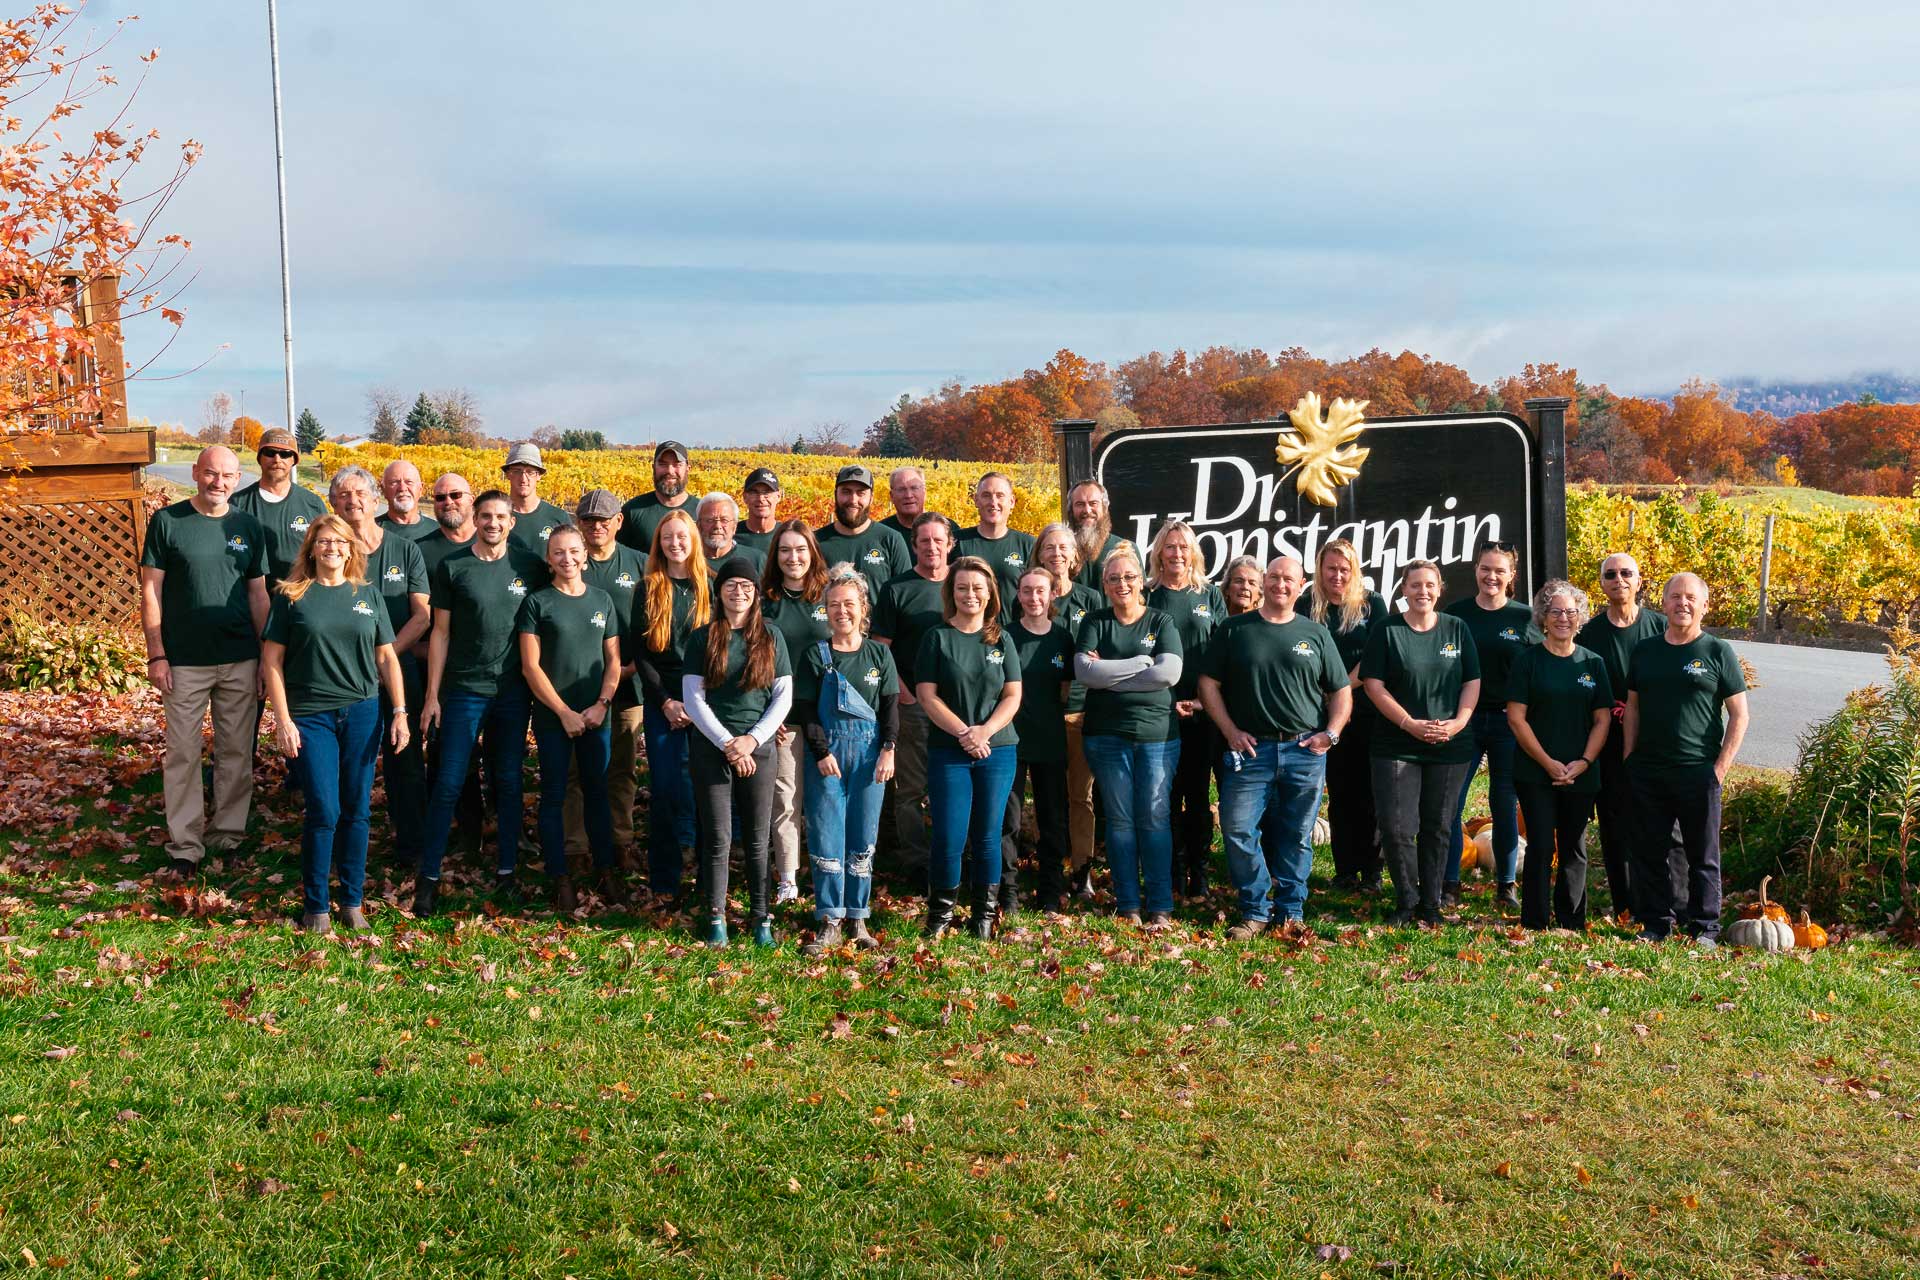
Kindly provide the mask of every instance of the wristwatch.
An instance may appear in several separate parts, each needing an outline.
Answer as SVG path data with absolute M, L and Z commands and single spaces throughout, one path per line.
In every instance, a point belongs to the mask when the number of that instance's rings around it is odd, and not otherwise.
M 1340 734 L 1330 729 L 1322 730 L 1329 739 L 1331 745 L 1338 745 L 1340 738 Z

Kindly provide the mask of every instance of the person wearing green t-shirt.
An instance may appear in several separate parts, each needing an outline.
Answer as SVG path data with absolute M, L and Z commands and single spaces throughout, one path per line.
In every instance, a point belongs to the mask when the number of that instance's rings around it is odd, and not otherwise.
M 1749 720 L 1744 673 L 1731 644 L 1701 630 L 1710 604 L 1708 586 L 1696 574 L 1673 574 L 1662 592 L 1667 631 L 1637 644 L 1629 659 L 1623 748 L 1632 784 L 1636 830 L 1635 911 L 1648 941 L 1663 941 L 1677 925 L 1707 946 L 1716 942 L 1720 924 L 1721 876 L 1719 858 L 1722 785 L 1743 741 Z M 1684 917 L 1678 919 L 1674 886 L 1680 875 L 1669 835 L 1678 823 L 1688 891 Z
M 1109 492 L 1098 481 L 1087 479 L 1078 482 L 1068 491 L 1063 506 L 1065 522 L 1074 535 L 1080 567 L 1075 580 L 1097 592 L 1101 589 L 1104 560 L 1126 540 L 1112 532 Z M 1190 648 L 1189 652 L 1198 654 L 1198 649 Z
M 1226 746 L 1225 764 L 1220 779 L 1220 826 L 1240 904 L 1240 921 L 1228 933 L 1229 940 L 1247 941 L 1265 930 L 1276 911 L 1283 926 L 1302 923 L 1312 862 L 1312 830 L 1318 814 L 1328 754 L 1338 742 L 1351 714 L 1352 695 L 1347 672 L 1334 638 L 1323 625 L 1295 610 L 1305 583 L 1303 564 L 1293 557 L 1277 557 L 1266 567 L 1262 608 L 1228 619 L 1214 633 L 1199 661 L 1198 693 Z M 1278 828 L 1280 875 L 1270 875 L 1263 833 Z
M 588 551 L 581 531 L 571 524 L 554 529 L 545 543 L 551 585 L 527 596 L 515 623 L 521 667 L 533 698 L 532 726 L 538 752 L 540 787 L 538 830 L 557 911 L 570 915 L 579 905 L 567 858 L 564 815 L 570 777 L 577 777 L 587 839 L 602 896 L 616 904 L 625 897 L 618 875 L 607 789 L 610 736 L 609 713 L 622 676 L 618 618 L 611 595 L 584 580 Z
M 1516 747 L 1505 713 L 1507 671 L 1518 655 L 1541 638 L 1529 607 L 1510 598 L 1518 568 L 1518 555 L 1512 544 L 1494 541 L 1480 544 L 1475 560 L 1476 595 L 1450 604 L 1444 612 L 1463 620 L 1472 636 L 1482 673 L 1482 690 L 1469 731 L 1474 745 L 1472 763 L 1457 799 L 1443 906 L 1458 906 L 1460 890 L 1460 862 L 1465 811 L 1473 777 L 1483 756 L 1488 766 L 1488 794 L 1498 889 L 1496 903 L 1501 909 L 1517 913 L 1521 908 L 1516 885 L 1519 851 L 1517 796 L 1512 782 Z
M 735 530 L 735 541 L 741 546 L 751 548 L 768 561 L 772 558 L 777 529 L 781 523 L 777 514 L 782 495 L 779 478 L 770 468 L 760 467 L 750 472 L 742 486 L 741 503 L 744 513 Z
M 770 534 L 767 562 L 761 571 L 762 609 L 769 624 L 781 632 L 798 678 L 802 655 L 830 634 L 824 595 L 829 573 L 809 526 L 798 519 L 777 524 Z M 801 729 L 808 709 L 797 696 L 774 740 L 776 775 L 770 843 L 775 881 L 774 902 L 776 906 L 798 898 L 797 872 L 802 841 L 805 750 Z
M 571 518 L 565 510 L 538 497 L 538 485 L 546 469 L 538 445 L 524 442 L 511 446 L 502 469 L 511 501 L 514 522 L 511 537 L 516 546 L 531 553 L 544 564 L 545 558 L 545 542 L 552 532 L 571 523 Z
M 1624 721 L 1628 662 L 1633 649 L 1644 640 L 1665 634 L 1666 621 L 1658 609 L 1642 605 L 1639 598 L 1644 585 L 1640 568 L 1633 555 L 1617 552 L 1604 557 L 1598 571 L 1607 606 L 1579 630 L 1575 643 L 1599 656 L 1605 664 L 1614 699 L 1612 727 L 1598 764 L 1599 791 L 1595 807 L 1614 921 L 1623 925 L 1630 923 L 1636 894 L 1633 881 L 1634 831 L 1631 785 L 1624 759 Z M 1669 861 L 1684 865 L 1684 854 L 1677 839 L 1670 841 L 1677 855 Z M 1675 887 L 1675 897 L 1686 891 L 1683 883 Z
M 1340 739 L 1327 756 L 1326 785 L 1335 888 L 1375 897 L 1381 890 L 1382 863 L 1371 773 L 1371 741 L 1376 714 L 1361 688 L 1358 667 L 1372 630 L 1389 616 L 1384 598 L 1364 585 L 1360 553 L 1351 541 L 1336 538 L 1317 549 L 1315 578 L 1308 591 L 1305 613 L 1329 629 L 1354 691 L 1352 713 Z
M 580 496 L 573 518 L 582 535 L 588 555 L 581 571 L 584 582 L 609 594 L 614 610 L 611 632 L 621 639 L 622 672 L 607 719 L 610 739 L 606 789 L 615 849 L 628 870 L 636 869 L 634 810 L 637 791 L 636 766 L 640 753 L 644 717 L 633 655 L 628 650 L 632 625 L 644 588 L 645 558 L 617 541 L 622 520 L 619 499 L 608 489 L 592 489 Z M 565 814 L 566 851 L 569 861 L 590 856 L 582 791 L 577 775 L 569 778 Z
M 913 661 L 917 698 L 928 719 L 927 784 L 932 826 L 925 938 L 936 942 L 951 930 L 963 866 L 971 866 L 972 936 L 983 941 L 992 939 L 998 912 L 998 887 L 1002 877 L 1000 832 L 1017 762 L 1017 730 L 1012 726 L 1021 701 L 1022 675 L 1017 657 L 1003 634 L 997 580 L 991 567 L 976 557 L 964 557 L 949 570 L 943 588 L 943 624 L 925 634 Z M 915 535 L 944 539 L 945 529 L 924 515 Z
M 489 489 L 474 501 L 476 535 L 472 544 L 448 556 L 430 578 L 430 603 L 433 613 L 425 702 L 419 718 L 423 734 L 439 736 L 439 762 L 431 784 L 425 847 L 416 881 L 415 914 L 425 916 L 436 910 L 441 867 L 454 813 L 479 736 L 486 733 L 488 782 L 495 809 L 498 847 L 495 894 L 509 906 L 523 901 L 517 878 L 517 859 L 524 808 L 522 776 L 531 703 L 513 633 L 519 610 L 527 597 L 547 584 L 546 564 L 510 541 L 514 518 L 508 494 Z
M 691 518 L 696 509 L 687 491 L 688 453 L 684 445 L 674 440 L 664 440 L 655 445 L 652 466 L 654 487 L 651 492 L 634 497 L 623 506 L 620 541 L 644 557 L 651 553 L 657 528 L 670 511 L 683 511 Z
M 330 881 L 335 869 L 341 878 L 342 919 L 350 929 L 363 932 L 371 927 L 362 908 L 374 766 L 383 743 L 404 750 L 410 738 L 404 689 L 389 614 L 377 586 L 368 581 L 366 559 L 350 523 L 336 515 L 323 515 L 312 524 L 306 541 L 276 593 L 263 638 L 262 674 L 275 715 L 275 743 L 301 769 L 305 804 L 302 845 L 303 930 L 324 934 L 331 928 Z M 384 687 L 391 709 L 384 734 L 379 691 Z
M 710 624 L 692 634 L 687 647 L 681 697 L 695 728 L 690 761 L 702 849 L 701 874 L 708 946 L 727 946 L 726 907 L 730 851 L 736 815 L 748 881 L 749 915 L 755 946 L 773 947 L 769 853 L 775 770 L 772 740 L 784 723 L 792 698 L 792 665 L 782 634 L 766 624 L 760 606 L 760 585 L 750 562 L 737 556 L 720 565 L 714 579 L 718 604 Z
M 148 522 L 140 561 L 141 619 L 148 656 L 147 676 L 161 697 L 166 719 L 163 773 L 169 870 L 180 877 L 195 873 L 208 848 L 229 849 L 245 838 L 253 785 L 254 732 L 258 722 L 258 638 L 268 618 L 266 532 L 256 518 L 232 506 L 229 500 L 239 477 L 239 460 L 230 450 L 217 446 L 202 451 L 194 466 L 195 495 L 155 512 Z M 202 726 L 210 711 L 213 723 L 213 810 L 209 821 L 201 772 Z
M 288 575 L 313 522 L 326 513 L 326 504 L 313 492 L 296 482 L 299 455 L 297 440 L 290 431 L 272 427 L 263 433 L 256 453 L 261 478 L 233 493 L 230 505 L 258 519 L 267 534 L 268 592 Z
M 835 514 L 833 521 L 814 530 L 823 561 L 829 566 L 843 562 L 852 563 L 865 574 L 876 597 L 891 580 L 912 569 L 914 558 L 907 544 L 893 530 L 871 518 L 872 474 L 864 465 L 854 464 L 842 468 L 837 474 L 834 500 Z
M 1370 748 L 1384 859 L 1393 878 L 1397 906 L 1388 923 L 1402 926 L 1417 918 L 1423 927 L 1437 927 L 1441 919 L 1441 896 L 1449 855 L 1453 807 L 1464 776 L 1470 773 L 1474 747 L 1469 728 L 1481 685 L 1480 665 L 1472 636 L 1464 620 L 1436 610 L 1442 587 L 1441 568 L 1431 560 L 1414 560 L 1402 569 L 1401 594 L 1407 608 L 1372 630 L 1359 666 L 1364 688 L 1379 715 Z
M 692 510 L 671 509 L 661 514 L 650 544 L 642 596 L 636 604 L 629 643 L 623 648 L 633 659 L 641 692 L 649 787 L 648 883 L 652 892 L 678 899 L 687 865 L 696 863 L 695 796 L 688 766 L 693 728 L 682 699 L 686 652 L 692 635 L 708 627 L 713 605 L 713 591 Z
M 923 512 L 912 527 L 915 567 L 889 581 L 879 594 L 872 631 L 874 640 L 891 648 L 901 683 L 896 769 L 884 803 L 883 830 L 892 832 L 895 872 L 909 882 L 926 883 L 929 869 L 930 841 L 926 811 L 929 730 L 925 709 L 918 703 L 915 661 L 925 636 L 944 624 L 946 582 L 952 545 L 951 522 L 938 513 Z
M 927 492 L 924 472 L 917 467 L 907 466 L 894 469 L 888 476 L 888 500 L 893 509 L 892 514 L 880 520 L 880 524 L 899 534 L 905 544 L 911 549 L 913 544 L 912 530 L 917 520 L 927 509 Z M 948 525 L 951 539 L 957 541 L 961 528 L 949 518 Z
M 885 786 L 895 766 L 900 686 L 891 650 L 868 638 L 869 598 L 865 576 L 845 563 L 834 568 L 822 593 L 830 636 L 804 641 L 795 656 L 795 704 L 801 708 L 807 760 L 804 766 L 805 812 L 818 930 L 803 952 L 818 957 L 838 947 L 845 936 L 861 951 L 878 946 L 865 923 L 870 914 L 872 874 Z M 782 532 L 779 542 L 784 550 L 794 533 Z
M 1173 835 L 1172 882 L 1177 892 L 1197 901 L 1205 898 L 1214 823 L 1212 797 L 1216 762 L 1221 753 L 1216 727 L 1202 707 L 1197 691 L 1202 657 L 1213 629 L 1226 620 L 1226 604 L 1218 588 L 1208 580 L 1196 533 L 1186 521 L 1165 521 L 1148 549 L 1147 564 L 1149 587 L 1147 606 L 1167 614 L 1180 634 L 1185 654 L 1192 657 L 1174 691 L 1175 724 L 1181 744 L 1170 802 L 1170 822 Z M 1097 488 L 1104 512 L 1104 488 L 1081 485 L 1074 490 L 1083 499 Z
M 1086 753 L 1099 788 L 1106 821 L 1106 842 L 1119 918 L 1140 924 L 1143 899 L 1149 925 L 1159 927 L 1172 923 L 1170 794 L 1181 747 L 1172 692 L 1183 675 L 1185 651 L 1179 631 L 1166 613 L 1147 607 L 1141 561 L 1129 543 L 1108 556 L 1102 579 L 1109 605 L 1086 619 L 1076 637 L 1075 677 L 1088 689 L 1083 733 Z
M 955 557 L 978 557 L 991 566 L 998 580 L 1000 597 L 1005 600 L 1013 595 L 1019 577 L 1034 560 L 1034 536 L 1009 526 L 1016 502 L 1011 478 L 1000 472 L 988 472 L 976 482 L 973 498 L 980 521 L 975 526 L 962 530 L 954 552 Z
M 1067 755 L 1067 816 L 1070 856 L 1068 888 L 1081 901 L 1093 900 L 1092 867 L 1096 833 L 1093 774 L 1084 750 L 1085 686 L 1074 680 L 1068 687 L 1064 721 Z M 1035 561 L 1048 570 L 1054 584 L 1053 605 L 1056 619 L 1065 625 L 1070 636 L 1076 637 L 1085 620 L 1106 606 L 1105 596 L 1096 588 L 1077 580 L 1080 563 L 1073 532 L 1065 522 L 1052 522 L 1036 536 Z
M 1602 658 L 1576 644 L 1575 636 L 1587 619 L 1588 601 L 1584 592 L 1557 578 L 1544 585 L 1534 601 L 1535 624 L 1544 632 L 1543 644 L 1523 650 L 1508 672 L 1507 716 L 1519 748 L 1514 771 L 1522 815 L 1536 843 L 1523 868 L 1521 923 L 1525 929 L 1545 929 L 1551 923 L 1577 932 L 1585 929 L 1587 862 L 1584 839 L 1600 784 L 1596 765 L 1612 723 L 1613 690 Z
M 1023 696 L 1013 725 L 1018 736 L 1017 767 L 1010 792 L 1003 840 L 1001 910 L 1005 913 L 1017 905 L 1017 893 L 1012 888 L 1025 834 L 1023 793 L 1031 785 L 1035 817 L 1039 900 L 1044 911 L 1062 909 L 1070 847 L 1068 820 L 1067 693 L 1072 686 L 1073 632 L 1054 613 L 1055 576 L 1046 566 L 1035 564 L 1022 573 L 1017 586 L 1017 612 L 1004 631 L 1020 662 Z
M 715 567 L 737 557 L 746 560 L 757 578 L 766 566 L 766 553 L 758 547 L 740 543 L 735 535 L 740 523 L 738 503 L 731 495 L 715 490 L 701 498 L 696 509 L 696 523 L 701 532 L 703 552 L 710 567 Z
M 441 526 L 430 512 L 421 510 L 422 478 L 416 465 L 405 459 L 396 459 L 385 467 L 381 473 L 380 486 L 385 502 L 385 510 L 378 520 L 382 527 L 410 541 L 419 542 L 432 536 Z

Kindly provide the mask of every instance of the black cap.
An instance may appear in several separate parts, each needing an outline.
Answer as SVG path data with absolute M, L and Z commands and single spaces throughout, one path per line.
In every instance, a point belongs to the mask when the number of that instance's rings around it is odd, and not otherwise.
M 759 579 L 752 562 L 743 556 L 734 555 L 730 557 L 719 566 L 714 575 L 716 589 L 730 579 L 741 578 L 746 579 L 757 584 Z
M 857 484 L 873 489 L 873 478 L 869 469 L 863 465 L 854 464 L 841 468 L 836 477 L 836 487 L 845 484 Z
M 688 452 L 685 445 L 678 441 L 669 439 L 659 442 L 656 446 L 653 456 L 656 461 L 664 454 L 669 453 L 675 454 L 683 463 L 688 461 Z
M 759 467 L 750 472 L 743 485 L 743 493 L 758 485 L 764 485 L 777 493 L 781 490 L 780 482 L 776 474 L 769 468 Z

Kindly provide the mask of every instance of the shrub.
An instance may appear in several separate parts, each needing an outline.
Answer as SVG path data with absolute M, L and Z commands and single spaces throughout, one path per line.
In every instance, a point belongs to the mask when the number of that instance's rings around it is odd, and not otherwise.
M 88 622 L 48 622 L 23 609 L 15 609 L 0 626 L 0 684 L 13 689 L 59 692 L 126 692 L 142 684 L 144 677 L 144 650 L 124 628 Z

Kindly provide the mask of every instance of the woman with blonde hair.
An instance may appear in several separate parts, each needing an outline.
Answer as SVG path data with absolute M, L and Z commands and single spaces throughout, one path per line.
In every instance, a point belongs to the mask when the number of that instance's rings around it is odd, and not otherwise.
M 1179 632 L 1185 653 L 1195 656 L 1172 691 L 1180 751 L 1171 797 L 1170 820 L 1173 842 L 1172 882 L 1189 900 L 1204 899 L 1214 826 L 1211 799 L 1216 759 L 1220 754 L 1219 733 L 1200 703 L 1198 694 L 1199 660 L 1214 630 L 1227 616 L 1224 594 L 1209 581 L 1195 530 L 1185 521 L 1171 520 L 1162 525 L 1150 547 L 1147 564 L 1148 605 L 1168 615 Z
M 330 930 L 330 877 L 336 867 L 341 879 L 343 919 L 356 932 L 370 928 L 362 907 L 373 773 L 384 736 L 398 752 L 410 741 L 403 678 L 394 647 L 390 619 L 379 589 L 366 580 L 366 559 L 348 522 L 330 513 L 314 520 L 286 579 L 277 584 L 263 638 L 262 673 L 275 715 L 275 743 L 300 769 L 305 800 L 302 847 L 303 930 L 320 933 Z M 384 686 L 392 707 L 390 730 L 381 734 L 379 692 Z
M 830 635 L 824 595 L 829 579 L 829 568 L 811 528 L 801 519 L 782 521 L 767 535 L 766 562 L 761 578 L 762 610 L 768 623 L 782 633 L 798 678 L 803 655 Z M 771 838 L 775 905 L 797 900 L 805 766 L 802 730 L 809 710 L 797 695 L 786 722 L 775 736 L 776 770 Z
M 1370 761 L 1372 733 L 1378 716 L 1369 697 L 1355 696 L 1352 715 L 1338 743 L 1328 752 L 1326 781 L 1335 888 L 1375 895 L 1380 891 L 1382 867 Z M 1360 688 L 1358 668 L 1372 630 L 1389 615 L 1384 598 L 1364 585 L 1361 556 L 1352 541 L 1337 538 L 1319 547 L 1306 612 L 1330 632 L 1353 687 Z
M 1084 749 L 1085 687 L 1075 680 L 1068 685 L 1065 708 L 1067 812 L 1070 859 L 1069 890 L 1085 901 L 1093 896 L 1091 877 L 1096 834 L 1093 776 Z M 1082 567 L 1075 535 L 1067 523 L 1056 521 L 1045 526 L 1037 537 L 1033 563 L 1046 570 L 1053 582 L 1053 617 L 1063 625 L 1071 639 L 1086 619 L 1106 604 L 1100 590 L 1079 580 Z M 1008 609 L 1009 622 L 1018 615 L 1017 607 Z
M 686 650 L 690 637 L 708 626 L 712 616 L 712 594 L 709 573 L 693 513 L 676 508 L 664 514 L 654 532 L 641 597 L 631 617 L 633 632 L 623 651 L 633 656 L 643 692 L 643 732 L 650 778 L 649 815 L 649 887 L 656 893 L 678 897 L 685 867 L 695 854 L 695 808 L 689 761 L 692 722 L 681 699 Z

